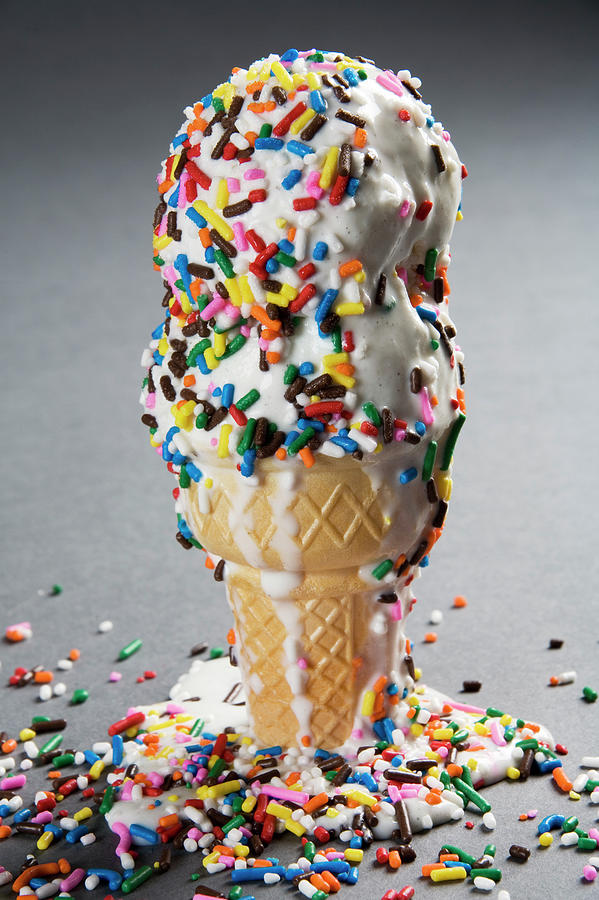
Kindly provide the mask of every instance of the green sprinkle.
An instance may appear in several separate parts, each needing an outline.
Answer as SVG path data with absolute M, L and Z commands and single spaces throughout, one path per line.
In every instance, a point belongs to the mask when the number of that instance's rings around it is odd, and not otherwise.
M 463 780 L 469 787 L 473 787 L 471 771 L 468 765 L 462 767 L 462 776 Z
M 444 844 L 442 850 L 457 855 L 460 861 L 468 864 L 473 865 L 476 860 L 476 858 L 460 848 L 456 846 L 452 845 Z
M 195 538 L 191 537 L 192 538 L 189 538 L 191 544 L 196 548 L 200 550 L 204 549 L 203 548 L 203 547 Z
M 246 824 L 245 816 L 241 815 L 237 815 L 231 819 L 221 827 L 225 834 L 226 834 L 233 829 Z M 224 761 L 220 761 L 225 765 Z
M 563 832 L 570 832 L 575 830 L 579 824 L 579 819 L 575 816 L 570 816 L 564 820 L 561 827 Z
M 63 738 L 62 734 L 55 735 L 45 742 L 39 750 L 39 754 L 48 753 L 58 748 L 62 742 Z M 53 759 L 53 765 L 55 762 Z
M 226 277 L 230 278 L 234 278 L 234 271 L 232 266 L 228 258 L 221 249 L 217 249 L 215 252 L 215 259 L 221 269 Z
M 50 717 L 48 716 L 39 715 L 37 716 L 32 717 L 32 725 L 34 725 L 38 723 L 42 723 L 51 721 Z
M 393 567 L 393 563 L 391 559 L 385 559 L 381 563 L 372 570 L 372 574 L 377 580 L 381 580 Z
M 157 264 L 156 265 L 160 266 L 164 265 L 164 259 L 158 255 L 154 257 L 153 258 L 153 262 Z
M 524 750 L 531 749 L 535 750 L 535 751 L 539 749 L 538 740 L 534 738 L 529 738 L 517 742 L 515 746 Z
M 287 452 L 289 456 L 294 456 L 306 445 L 315 434 L 315 429 L 308 425 L 300 435 L 296 438 L 295 438 L 287 448 Z
M 496 854 L 496 845 L 492 844 L 488 844 L 485 848 L 484 851 L 484 855 L 486 855 L 494 857 Z
M 190 486 L 191 480 L 186 468 L 185 464 L 182 464 L 180 469 L 179 480 L 179 484 L 181 488 L 185 489 Z
M 431 339 L 431 346 L 433 350 L 434 351 L 438 350 L 440 345 L 439 341 L 435 339 Z
M 431 441 L 428 446 L 423 463 L 422 476 L 422 480 L 426 482 L 431 478 L 437 451 L 437 441 Z
M 254 436 L 257 420 L 253 418 L 249 418 L 236 449 L 238 454 L 242 456 L 251 446 Z
M 99 813 L 103 815 L 110 811 L 113 805 L 114 799 L 114 786 L 108 785 L 104 791 L 104 795 L 99 808 Z
M 241 796 L 233 796 L 232 806 L 234 813 L 238 814 L 242 812 L 242 807 L 244 800 Z
M 52 758 L 52 766 L 56 768 L 73 765 L 75 759 L 74 754 L 70 753 L 65 753 Z M 40 749 L 40 754 L 42 751 Z
M 386 741 L 378 741 L 375 745 L 377 752 L 381 752 L 382 753 L 389 745 L 390 744 Z
M 296 265 L 297 260 L 293 256 L 282 251 L 279 251 L 274 257 L 277 262 L 288 267 L 292 267 Z
M 472 879 L 478 876 L 483 876 L 491 879 L 496 883 L 501 882 L 502 874 L 500 870 L 496 868 L 472 868 L 469 874 Z
M 579 837 L 577 847 L 578 845 L 578 849 L 585 851 L 590 852 L 594 851 L 597 847 L 597 842 L 594 838 L 586 837 Z
M 261 127 L 259 134 L 259 138 L 267 138 L 271 136 L 272 132 L 272 125 L 268 124 L 269 123 L 264 123 Z
M 222 356 L 215 357 L 220 360 L 228 358 L 241 349 L 244 345 L 247 339 L 244 335 L 238 334 L 228 344 Z
M 209 418 L 206 412 L 202 412 L 196 417 L 195 424 L 196 428 L 200 429 L 204 429 L 207 423 Z
M 338 325 L 331 334 L 334 352 L 338 353 L 342 352 L 341 328 Z
M 361 405 L 364 412 L 373 423 L 374 425 L 378 427 L 382 425 L 382 420 L 380 415 L 375 405 L 372 402 L 368 401 Z
M 583 699 L 589 703 L 593 703 L 596 702 L 598 696 L 598 692 L 589 686 L 584 686 L 582 692 Z
M 204 310 L 207 305 L 211 302 L 209 295 L 205 294 L 200 294 L 197 299 L 198 309 L 200 312 Z
M 305 858 L 312 862 L 313 859 L 316 853 L 316 847 L 314 843 L 310 841 L 307 841 L 303 849 Z
M 210 659 L 214 659 L 222 657 L 224 655 L 224 651 L 222 648 L 218 647 L 214 647 L 210 649 L 209 657 Z
M 442 463 L 440 467 L 442 471 L 448 470 L 457 440 L 466 418 L 464 413 L 460 412 L 451 430 L 446 443 Z
M 515 728 L 511 727 L 507 727 L 504 731 L 504 738 L 508 743 L 512 741 L 515 735 Z
M 259 399 L 260 395 L 259 390 L 253 389 L 246 394 L 237 401 L 235 405 L 239 410 L 244 411 L 246 410 L 254 403 Z
M 326 773 L 325 774 L 325 779 L 329 781 L 331 781 L 336 777 L 337 771 L 333 770 Z
M 308 56 L 308 59 L 311 61 L 320 62 L 324 62 L 324 57 L 322 53 L 323 52 L 318 51 Z
M 449 774 L 444 770 L 440 772 L 439 778 L 446 789 L 451 789 L 451 780 Z
M 494 718 L 498 718 L 502 717 L 505 713 L 497 708 L 491 707 L 486 708 L 486 716 Z M 539 745 L 535 740 L 535 744 Z
M 365 80 L 367 79 L 367 75 L 364 69 L 358 69 L 357 72 L 358 76 L 361 80 Z
M 81 704 L 86 702 L 89 696 L 89 692 L 85 689 L 76 689 L 73 693 L 71 700 L 71 704 L 74 705 Z
M 180 279 L 179 279 L 173 284 L 180 290 L 185 290 L 185 287 L 184 282 Z
M 53 584 L 49 592 L 49 596 L 56 596 L 61 594 L 63 590 L 62 586 L 58 584 Z
M 212 105 L 216 112 L 217 111 L 224 111 L 225 109 L 223 100 L 220 98 L 213 97 L 212 101 Z
M 243 892 L 244 888 L 241 885 L 237 885 L 230 889 L 228 896 L 228 900 L 239 900 L 243 896 Z
M 151 877 L 153 873 L 153 867 L 146 865 L 133 872 L 130 876 L 123 881 L 120 889 L 123 893 L 127 894 L 135 890 Z
M 133 640 L 122 648 L 118 655 L 118 661 L 126 660 L 138 651 L 140 650 L 143 644 L 142 640 L 138 638 Z
M 221 758 L 217 758 L 209 770 L 209 776 L 212 777 L 212 776 L 217 777 L 222 774 L 227 765 L 226 761 Z
M 186 357 L 186 363 L 188 367 L 196 367 L 198 357 L 203 354 L 205 350 L 211 346 L 210 340 L 206 338 L 197 343 Z
M 321 890 L 316 890 L 312 895 L 312 900 L 329 900 L 329 895 Z
M 296 377 L 298 373 L 298 368 L 290 363 L 286 368 L 283 379 L 284 384 L 288 385 L 292 384 Z
M 456 777 L 453 781 L 454 786 L 470 800 L 481 812 L 485 813 L 491 811 L 492 807 L 475 789 L 468 784 L 463 779 Z
M 436 263 L 438 255 L 438 251 L 436 248 L 432 248 L 426 251 L 424 269 L 424 277 L 426 281 L 431 282 L 434 280 L 436 269 Z
M 450 740 L 450 742 L 452 745 L 460 743 L 467 739 L 469 734 L 467 729 L 461 729 L 454 733 L 454 734 Z
M 199 736 L 203 731 L 205 722 L 202 718 L 197 718 L 193 724 L 190 731 L 190 736 L 195 737 Z
M 525 724 L 525 720 L 518 718 L 516 721 L 516 725 L 518 729 L 522 729 L 526 723 Z

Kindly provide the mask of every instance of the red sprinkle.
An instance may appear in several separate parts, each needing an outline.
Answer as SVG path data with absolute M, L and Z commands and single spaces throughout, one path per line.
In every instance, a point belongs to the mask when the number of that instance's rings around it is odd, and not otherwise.
M 108 729 L 108 734 L 111 736 L 121 733 L 134 726 L 142 724 L 145 720 L 145 714 L 142 712 L 136 712 L 110 725 Z
M 235 404 L 231 404 L 229 408 L 229 412 L 231 416 L 238 425 L 243 426 L 247 424 L 247 417 L 244 412 L 238 409 Z
M 245 233 L 246 238 L 254 250 L 259 253 L 265 249 L 266 245 L 263 239 L 252 229 L 248 229 Z
M 424 221 L 427 217 L 432 209 L 433 205 L 432 201 L 427 200 L 422 202 L 416 211 L 415 218 L 420 221 Z
M 407 122 L 411 119 L 410 114 L 408 110 L 404 108 L 402 108 L 399 112 L 398 117 L 399 115 L 400 120 L 404 122 Z
M 311 283 L 304 286 L 298 295 L 289 305 L 289 310 L 292 312 L 296 312 L 302 309 L 316 293 L 316 287 Z
M 304 197 L 302 198 L 298 198 L 293 200 L 293 208 L 297 211 L 302 211 L 311 209 L 315 208 L 317 202 L 315 198 L 311 197 Z
M 273 242 L 261 250 L 254 261 L 257 266 L 263 267 L 266 262 L 277 253 L 279 252 L 279 248 L 277 244 Z M 250 233 L 246 232 L 246 236 Z
M 238 149 L 232 142 L 228 142 L 223 149 L 223 159 L 227 160 L 231 160 L 237 155 Z
M 338 175 L 329 197 L 329 203 L 332 205 L 339 205 L 343 197 L 349 180 L 349 176 L 344 176 Z
M 281 119 L 273 128 L 272 133 L 278 137 L 285 135 L 294 121 L 307 109 L 306 104 L 300 101 L 296 106 L 292 108 L 290 112 Z
M 206 190 L 210 187 L 212 180 L 210 177 L 200 170 L 198 166 L 192 161 L 188 159 L 184 167 L 193 180 L 197 182 L 202 188 Z
M 267 194 L 266 190 L 262 189 L 256 189 L 249 192 L 248 199 L 252 204 L 256 203 L 263 202 L 267 199 Z M 277 250 L 278 253 L 278 247 Z
M 301 279 L 305 280 L 310 277 L 316 272 L 316 268 L 314 263 L 310 262 L 298 269 L 298 274 Z
M 337 401 L 334 400 L 330 401 L 323 401 L 307 404 L 304 408 L 304 412 L 310 416 L 318 416 L 329 413 L 341 413 L 343 406 L 342 401 Z
M 382 847 L 377 848 L 376 853 L 376 859 L 379 864 L 384 865 L 388 862 L 389 854 L 386 848 Z
M 346 352 L 352 352 L 355 348 L 353 337 L 353 332 L 349 330 L 343 333 L 343 350 Z

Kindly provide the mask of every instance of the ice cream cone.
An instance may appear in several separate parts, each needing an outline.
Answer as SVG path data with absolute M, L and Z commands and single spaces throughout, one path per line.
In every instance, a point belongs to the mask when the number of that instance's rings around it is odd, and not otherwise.
M 213 488 L 193 484 L 187 492 L 183 514 L 194 535 L 211 555 L 225 559 L 225 581 L 236 624 L 238 659 L 242 668 L 255 735 L 265 744 L 309 745 L 327 748 L 339 747 L 349 738 L 361 711 L 365 691 L 381 676 L 403 688 L 410 676 L 403 660 L 405 642 L 401 625 L 407 596 L 393 598 L 398 581 L 391 571 L 392 585 L 376 579 L 371 573 L 381 559 L 409 555 L 429 530 L 436 507 L 424 500 L 425 485 L 416 483 L 412 497 L 403 496 L 404 513 L 390 477 L 389 462 L 366 465 L 354 460 L 332 462 L 322 457 L 312 469 L 266 464 L 263 480 L 251 485 L 229 466 L 213 465 L 203 468 Z

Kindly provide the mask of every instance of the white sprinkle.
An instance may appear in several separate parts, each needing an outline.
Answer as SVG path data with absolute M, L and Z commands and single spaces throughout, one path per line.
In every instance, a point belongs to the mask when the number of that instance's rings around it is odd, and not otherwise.
M 483 823 L 484 827 L 488 830 L 494 830 L 496 826 L 496 821 L 495 817 L 492 812 L 488 811 L 483 816 Z
M 436 609 L 431 612 L 430 617 L 430 624 L 437 625 L 441 623 L 443 619 L 443 614 L 441 610 Z
M 193 839 L 188 837 L 184 840 L 183 846 L 186 852 L 191 853 L 196 852 L 198 848 L 197 842 Z
M 510 900 L 510 895 L 508 891 L 504 889 L 501 889 L 498 894 L 497 896 L 497 900 Z
M 70 660 L 65 658 L 57 661 L 56 667 L 59 669 L 65 671 L 71 670 L 73 667 L 73 662 Z
M 98 624 L 98 631 L 101 633 L 106 633 L 112 630 L 114 626 L 112 621 L 108 620 L 104 620 Z
M 92 891 L 97 887 L 100 882 L 99 876 L 95 874 L 91 874 L 86 878 L 84 883 L 87 890 Z
M 44 702 L 48 700 L 52 697 L 52 688 L 50 684 L 42 684 L 41 688 L 40 686 L 39 697 L 40 701 Z
M 280 875 L 276 873 L 272 873 L 266 872 L 264 876 L 264 883 L 268 885 L 278 883 L 281 879 Z
M 482 876 L 476 876 L 474 879 L 474 887 L 480 891 L 489 892 L 493 890 L 495 886 L 495 882 L 490 878 Z
M 66 685 L 62 682 L 58 682 L 54 685 L 53 692 L 54 696 L 61 696 L 65 694 L 66 690 Z
M 33 766 L 33 761 L 30 759 L 24 759 L 20 764 L 20 769 L 24 771 L 26 771 L 32 768 Z
M 80 839 L 80 843 L 86 846 L 93 844 L 96 840 L 96 835 L 93 833 L 88 833 L 83 835 Z
M 599 756 L 584 756 L 581 761 L 580 766 L 586 768 L 599 768 Z

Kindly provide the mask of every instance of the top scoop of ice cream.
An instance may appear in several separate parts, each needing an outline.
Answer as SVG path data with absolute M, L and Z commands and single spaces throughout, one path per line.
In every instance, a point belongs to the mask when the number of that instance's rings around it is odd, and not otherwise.
M 463 419 L 462 358 L 448 312 L 449 239 L 458 213 L 464 169 L 447 133 L 419 96 L 420 82 L 407 71 L 383 71 L 370 61 L 337 53 L 293 50 L 233 70 L 231 78 L 185 111 L 186 119 L 172 143 L 157 180 L 160 199 L 154 219 L 154 262 L 164 281 L 166 319 L 157 327 L 141 362 L 148 370 L 141 397 L 152 441 L 184 486 L 202 479 L 202 463 L 216 458 L 235 466 L 251 484 L 259 475 L 260 460 L 271 456 L 286 466 L 312 466 L 322 453 L 330 457 L 393 455 L 401 483 L 448 469 L 455 440 Z

